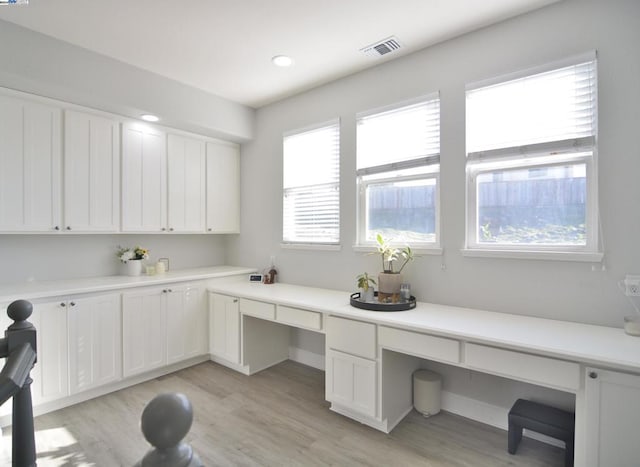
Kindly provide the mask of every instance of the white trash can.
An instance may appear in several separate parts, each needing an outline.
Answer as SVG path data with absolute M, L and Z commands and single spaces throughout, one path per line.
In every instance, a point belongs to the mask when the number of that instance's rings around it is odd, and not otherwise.
M 441 409 L 441 376 L 434 372 L 422 369 L 414 372 L 413 377 L 413 383 L 414 405 L 415 409 L 427 417 L 437 414 Z

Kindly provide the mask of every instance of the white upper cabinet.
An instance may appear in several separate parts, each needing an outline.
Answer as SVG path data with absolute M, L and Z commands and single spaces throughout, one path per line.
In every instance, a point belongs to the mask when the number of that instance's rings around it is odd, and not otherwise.
M 47 232 L 60 230 L 61 194 L 60 186 L 61 174 L 61 110 L 58 108 L 10 96 L 0 95 L 0 184 L 0 231 L 30 231 Z
M 208 142 L 206 146 L 207 168 L 207 200 L 206 231 L 213 233 L 238 233 L 240 229 L 240 159 L 239 146 L 231 143 L 221 143 Z
M 205 142 L 192 138 L 169 134 L 168 139 L 168 230 L 178 232 L 192 232 L 203 233 L 205 228 L 205 199 L 206 192 L 205 181 Z
M 119 230 L 120 175 L 119 170 L 119 123 L 114 120 L 80 112 L 66 110 L 65 114 L 64 185 L 64 230 L 79 232 L 114 232 Z
M 167 230 L 167 215 L 166 134 L 158 129 L 142 124 L 127 123 L 123 125 L 122 164 L 122 230 L 128 232 L 158 232 Z
M 17 233 L 39 232 L 58 233 L 105 233 L 120 232 L 143 233 L 239 233 L 240 184 L 239 145 L 175 131 L 170 135 L 157 127 L 132 121 L 121 124 L 118 117 L 39 97 L 0 88 L 0 228 L 0 232 Z

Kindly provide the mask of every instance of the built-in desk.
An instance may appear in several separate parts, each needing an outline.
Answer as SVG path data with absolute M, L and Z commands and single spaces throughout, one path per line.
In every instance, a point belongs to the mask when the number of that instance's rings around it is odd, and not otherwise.
M 269 366 L 269 357 L 275 363 L 287 358 L 284 347 L 278 348 L 277 342 L 287 338 L 278 322 L 296 327 L 299 321 L 319 323 L 315 331 L 326 333 L 326 396 L 335 411 L 388 433 L 411 409 L 411 375 L 422 358 L 576 394 L 576 465 L 627 466 L 636 463 L 635 447 L 640 439 L 637 428 L 640 418 L 640 338 L 629 336 L 620 329 L 418 302 L 416 309 L 402 312 L 370 312 L 349 306 L 349 292 L 282 284 L 266 285 L 234 280 L 218 280 L 208 287 L 212 295 L 236 300 L 237 307 L 230 312 L 238 315 L 239 342 L 241 349 L 234 367 L 249 374 Z M 214 360 L 225 363 L 224 359 L 211 355 Z M 213 340 L 216 332 L 213 328 L 210 333 Z M 257 365 L 250 360 L 260 357 Z M 272 355 L 265 354 L 270 347 Z

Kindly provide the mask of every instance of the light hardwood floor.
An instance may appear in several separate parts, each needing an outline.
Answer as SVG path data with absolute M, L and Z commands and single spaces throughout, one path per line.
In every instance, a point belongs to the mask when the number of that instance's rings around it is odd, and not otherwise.
M 195 411 L 194 423 L 187 438 L 206 466 L 486 466 L 564 466 L 564 453 L 562 449 L 524 438 L 515 457 L 506 452 L 507 432 L 443 412 L 427 420 L 414 410 L 391 433 L 387 435 L 332 412 L 324 398 L 324 372 L 288 361 L 252 376 L 248 377 L 211 362 L 205 363 L 74 406 L 35 418 L 38 466 L 131 466 L 140 460 L 149 447 L 139 429 L 140 416 L 146 403 L 161 392 L 183 392 L 191 401 Z M 5 429 L 0 457 L 0 465 L 10 465 L 11 429 Z

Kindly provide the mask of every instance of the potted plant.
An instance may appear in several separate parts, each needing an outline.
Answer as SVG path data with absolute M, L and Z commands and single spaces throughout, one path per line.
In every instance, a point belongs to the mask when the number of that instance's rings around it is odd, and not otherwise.
M 374 291 L 373 287 L 376 283 L 374 279 L 369 276 L 367 272 L 365 272 L 357 277 L 357 285 L 361 292 L 360 296 L 360 300 L 364 302 L 372 302 L 374 299 Z
M 381 302 L 390 297 L 394 301 L 398 300 L 400 293 L 400 287 L 403 281 L 401 272 L 408 263 L 414 259 L 413 251 L 408 245 L 403 248 L 397 248 L 391 245 L 390 240 L 384 239 L 379 232 L 376 236 L 377 248 L 377 253 L 380 254 L 382 262 L 382 271 L 378 276 L 378 297 Z M 397 270 L 393 268 L 395 262 L 401 262 Z
M 133 276 L 140 276 L 142 269 L 142 260 L 149 258 L 149 250 L 138 246 L 131 248 L 118 246 L 118 250 L 116 254 L 120 261 L 125 264 L 126 271 L 126 275 Z

